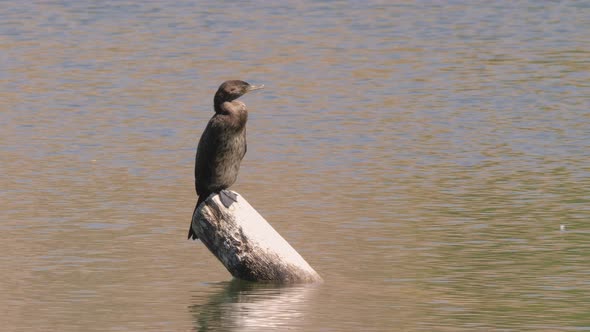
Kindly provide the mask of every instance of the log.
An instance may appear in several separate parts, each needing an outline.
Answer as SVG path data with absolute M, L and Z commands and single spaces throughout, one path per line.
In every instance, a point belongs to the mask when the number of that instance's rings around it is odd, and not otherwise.
M 323 281 L 317 273 L 261 215 L 238 193 L 230 191 L 229 194 L 235 194 L 235 201 L 227 208 L 220 199 L 220 194 L 213 193 L 196 209 L 192 219 L 192 226 L 198 237 L 235 278 L 250 281 L 260 281 L 284 283 L 309 283 Z

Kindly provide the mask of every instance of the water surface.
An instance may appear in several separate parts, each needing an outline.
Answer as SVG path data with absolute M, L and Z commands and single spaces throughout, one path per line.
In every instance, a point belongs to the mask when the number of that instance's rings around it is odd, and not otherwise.
M 4 251 L 0 256 L 0 303 L 5 331 L 229 331 L 590 331 L 590 277 L 588 244 L 590 239 L 590 8 L 585 1 L 447 2 L 327 2 L 303 1 L 275 4 L 259 2 L 65 1 L 4 2 L 0 6 L 0 172 L 0 229 Z M 226 78 L 266 84 L 266 89 L 241 99 L 249 105 L 248 150 L 235 188 L 286 238 L 327 281 L 321 285 L 282 287 L 235 282 L 200 242 L 185 241 L 195 198 L 192 172 L 197 141 L 212 113 L 212 95 Z

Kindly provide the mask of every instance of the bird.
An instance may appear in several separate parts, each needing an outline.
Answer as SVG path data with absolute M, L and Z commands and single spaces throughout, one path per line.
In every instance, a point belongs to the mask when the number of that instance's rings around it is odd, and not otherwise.
M 195 187 L 198 198 L 193 215 L 199 205 L 203 202 L 213 193 L 219 193 L 221 202 L 227 207 L 237 200 L 237 196 L 232 192 L 226 190 L 235 183 L 241 162 L 247 150 L 246 135 L 246 124 L 248 117 L 248 111 L 245 104 L 237 99 L 246 93 L 256 90 L 262 89 L 265 85 L 253 85 L 241 80 L 228 80 L 220 85 L 214 97 L 214 109 L 215 113 L 209 121 L 199 140 L 195 160 Z M 187 239 L 199 239 L 193 229 L 191 220 Z

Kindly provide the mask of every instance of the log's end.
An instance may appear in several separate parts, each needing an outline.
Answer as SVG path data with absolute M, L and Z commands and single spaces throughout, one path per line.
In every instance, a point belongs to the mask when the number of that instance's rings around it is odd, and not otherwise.
M 235 202 L 226 207 L 220 198 L 220 194 L 213 194 L 195 210 L 192 221 L 194 229 L 199 238 L 205 245 L 219 260 L 233 276 L 242 280 L 287 283 L 308 283 L 321 282 L 322 278 L 317 273 L 243 197 L 235 192 L 230 192 L 236 195 Z

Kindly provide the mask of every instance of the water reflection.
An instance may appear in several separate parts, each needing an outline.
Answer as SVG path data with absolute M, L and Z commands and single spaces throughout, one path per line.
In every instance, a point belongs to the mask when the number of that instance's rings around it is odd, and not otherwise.
M 234 279 L 230 281 L 216 284 L 218 291 L 209 297 L 207 303 L 190 305 L 189 309 L 194 318 L 194 327 L 195 331 L 237 330 L 242 331 L 253 330 L 276 329 L 301 325 L 305 320 L 305 308 L 309 307 L 309 303 L 319 285 L 286 285 L 255 283 Z M 194 302 L 201 302 L 202 294 L 194 297 Z

